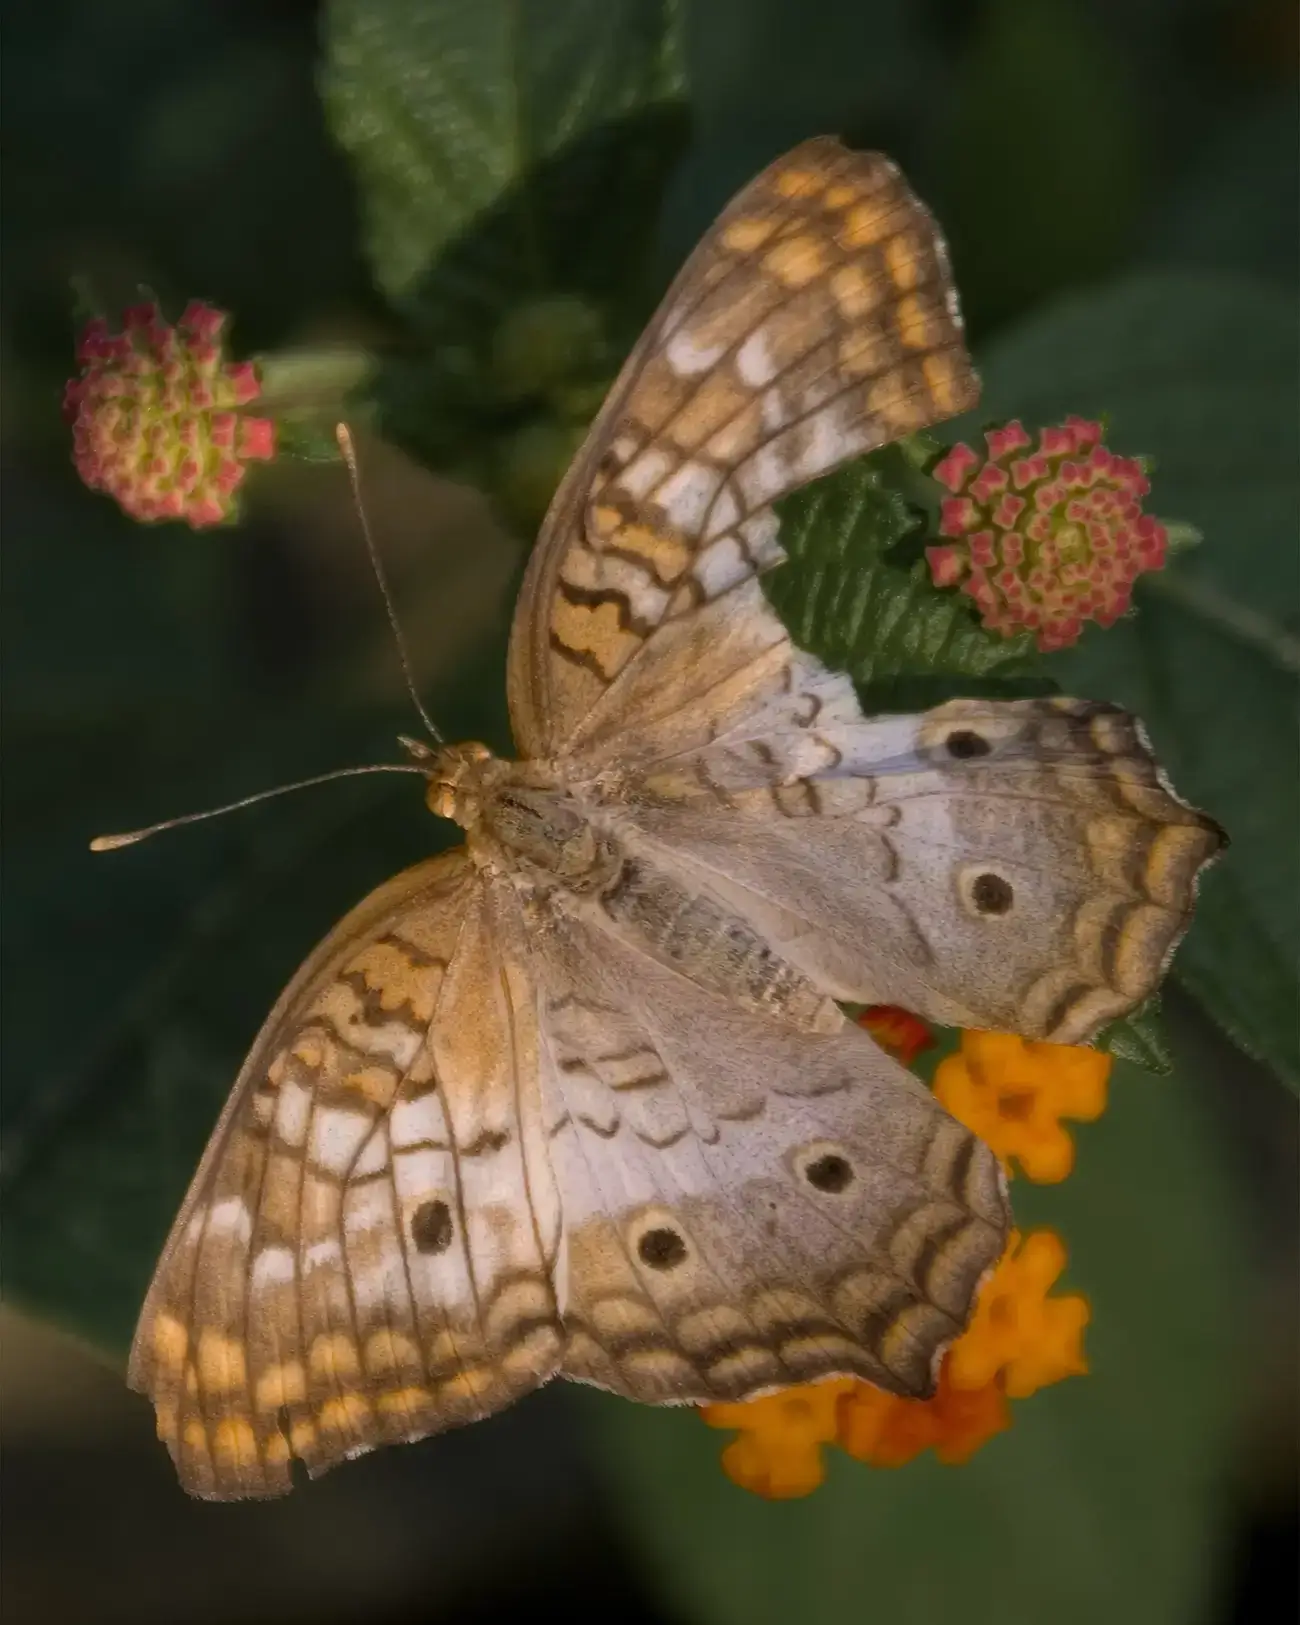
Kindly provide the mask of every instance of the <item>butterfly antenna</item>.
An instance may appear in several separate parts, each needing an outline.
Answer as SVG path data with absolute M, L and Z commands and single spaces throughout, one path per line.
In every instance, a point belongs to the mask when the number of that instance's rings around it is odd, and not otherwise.
M 255 793 L 225 805 L 168 819 L 134 831 L 97 836 L 90 843 L 90 850 L 97 852 L 111 851 L 134 844 L 160 832 L 217 817 L 281 795 L 351 776 L 389 772 L 416 773 L 427 777 L 425 769 L 414 764 L 394 764 L 363 765 L 339 769 Z
M 426 711 L 416 687 L 406 642 L 362 500 L 359 467 L 351 432 L 345 423 L 336 425 L 336 439 L 348 471 L 357 513 L 372 567 L 383 599 L 396 644 L 406 687 L 416 710 L 426 730 L 437 744 L 445 744 L 445 739 Z

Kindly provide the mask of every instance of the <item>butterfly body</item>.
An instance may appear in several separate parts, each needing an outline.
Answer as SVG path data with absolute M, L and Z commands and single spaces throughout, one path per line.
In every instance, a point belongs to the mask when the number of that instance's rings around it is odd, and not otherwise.
M 919 716 L 864 717 L 850 681 L 794 647 L 757 578 L 783 561 L 774 500 L 841 461 L 973 405 L 977 395 L 939 232 L 886 158 L 810 141 L 752 181 L 709 231 L 634 351 L 553 503 L 520 594 L 507 672 L 517 763 L 475 746 L 407 746 L 427 775 L 429 808 L 463 826 L 465 843 L 394 878 L 357 906 L 303 964 L 256 1040 L 170 1234 L 141 1314 L 128 1375 L 149 1396 L 185 1487 L 213 1498 L 284 1492 L 294 1456 L 314 1473 L 360 1451 L 484 1416 L 557 1374 L 657 1404 L 739 1399 L 824 1376 L 855 1374 L 901 1394 L 925 1395 L 1009 1229 L 1004 1179 L 993 1155 L 841 1012 L 837 1000 L 899 1004 L 931 1019 L 1078 1043 L 1150 993 L 1190 918 L 1197 874 L 1222 843 L 1218 827 L 1171 792 L 1137 723 L 1118 708 L 1069 699 L 951 702 Z

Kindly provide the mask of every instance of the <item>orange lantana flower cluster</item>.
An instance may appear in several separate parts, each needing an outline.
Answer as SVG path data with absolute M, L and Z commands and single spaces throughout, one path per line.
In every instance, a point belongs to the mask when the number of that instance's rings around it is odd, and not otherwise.
M 929 1448 L 945 1463 L 961 1463 L 1012 1422 L 1008 1400 L 1026 1398 L 1040 1388 L 1088 1369 L 1081 1341 L 1090 1310 L 1079 1294 L 1052 1295 L 1066 1262 L 1066 1247 L 1055 1233 L 1044 1228 L 1023 1236 L 1013 1231 L 1006 1253 L 982 1287 L 971 1324 L 946 1352 L 934 1396 L 925 1401 L 897 1397 L 856 1378 L 836 1378 L 784 1390 L 748 1403 L 705 1406 L 700 1414 L 710 1426 L 738 1431 L 722 1455 L 723 1468 L 738 1485 L 773 1500 L 809 1494 L 823 1479 L 822 1447 L 835 1444 L 857 1459 L 877 1467 L 899 1467 Z M 961 1048 L 937 1067 L 933 1086 L 941 1102 L 1009 1166 L 1013 1158 L 1034 1181 L 1053 1182 L 1065 1178 L 1073 1164 L 1073 1144 L 1061 1118 L 1094 1119 L 1104 1108 L 1111 1057 L 1089 1049 L 1029 1042 L 1009 1035 L 970 1031 L 962 1034 Z M 908 1061 L 933 1040 L 922 1022 L 904 1012 L 871 1006 L 857 1018 L 879 1043 Z
M 1092 1121 L 1105 1110 L 1111 1056 L 1095 1049 L 1028 1041 L 1013 1035 L 968 1030 L 962 1034 L 961 1050 L 940 1063 L 933 1079 L 934 1093 L 947 1110 L 989 1146 L 1005 1164 L 1018 1163 L 1025 1176 L 1036 1183 L 1056 1183 L 1067 1177 L 1074 1164 L 1074 1142 L 1062 1119 Z

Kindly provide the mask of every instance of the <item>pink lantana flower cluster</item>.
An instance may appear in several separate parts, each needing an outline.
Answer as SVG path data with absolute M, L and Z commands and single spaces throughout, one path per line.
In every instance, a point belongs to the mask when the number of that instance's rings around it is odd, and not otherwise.
M 1034 631 L 1040 651 L 1059 649 L 1077 641 L 1086 620 L 1110 626 L 1127 610 L 1136 576 L 1164 565 L 1168 541 L 1164 526 L 1140 510 L 1150 485 L 1139 461 L 1117 456 L 1102 444 L 1102 424 L 1071 415 L 1062 426 L 1043 428 L 1036 444 L 1018 419 L 986 433 L 987 456 L 960 442 L 934 467 L 933 476 L 951 495 L 942 502 L 940 536 L 951 539 L 925 549 L 933 581 L 939 587 L 957 586 L 975 602 L 984 625 L 1007 636 L 1023 629 Z
M 129 515 L 140 521 L 180 520 L 197 529 L 223 523 L 237 516 L 237 494 L 250 461 L 271 459 L 276 452 L 273 420 L 249 415 L 244 409 L 262 393 L 255 363 L 226 360 L 223 337 L 227 314 L 199 301 L 191 301 L 174 327 L 163 319 L 156 303 L 141 304 L 125 311 L 122 333 L 112 333 L 102 317 L 89 321 L 78 346 L 79 375 L 66 386 L 63 411 L 73 427 L 73 461 L 86 485 L 110 494 Z

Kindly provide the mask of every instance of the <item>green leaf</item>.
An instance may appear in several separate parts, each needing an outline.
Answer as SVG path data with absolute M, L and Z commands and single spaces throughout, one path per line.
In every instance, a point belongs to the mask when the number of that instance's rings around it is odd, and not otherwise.
M 499 481 L 500 443 L 535 417 L 563 413 L 551 390 L 530 401 L 496 373 L 502 326 L 520 304 L 566 299 L 586 306 L 603 343 L 575 358 L 573 383 L 608 382 L 654 297 L 652 244 L 663 191 L 687 133 L 674 0 L 475 0 L 333 0 L 328 13 L 323 91 L 334 132 L 354 162 L 363 203 L 367 252 L 378 285 L 397 306 L 408 334 L 391 360 L 382 393 L 387 431 L 436 467 L 494 488 Z
M 1256 94 L 1220 122 L 1202 157 L 1152 213 L 1143 230 L 1143 259 L 1159 265 L 1267 275 L 1284 288 L 1294 288 L 1300 267 L 1300 212 L 1297 201 L 1294 133 L 1300 113 L 1296 89 L 1289 85 L 1268 95 Z
M 1103 1620 L 1182 1625 L 1199 1609 L 1216 1562 L 1224 1450 L 1238 1406 L 1240 1297 L 1246 1258 L 1213 1144 L 1195 1113 L 1171 1107 L 1178 1095 L 1122 1063 L 1114 1071 L 1110 1107 L 1100 1122 L 1080 1128 L 1077 1170 L 1063 1186 L 1015 1188 L 1020 1223 L 1057 1227 L 1070 1250 L 1067 1273 L 1055 1290 L 1086 1292 L 1093 1312 L 1085 1343 L 1091 1371 L 1013 1403 L 1014 1425 L 961 1467 L 945 1467 L 927 1456 L 895 1471 L 876 1470 L 828 1451 L 829 1480 L 807 1499 L 770 1505 L 729 1484 L 718 1464 L 729 1435 L 708 1428 L 691 1411 L 662 1413 L 604 1398 L 588 1401 L 612 1472 L 626 1493 L 627 1527 L 683 1616 L 722 1625 L 833 1625 L 863 1617 L 913 1625 L 960 1619 L 964 1625 L 1096 1625 Z
M 968 319 L 976 331 L 990 327 L 1058 288 L 1086 281 L 1112 268 L 1122 252 L 1139 204 L 1139 125 L 1136 91 L 1124 60 L 1090 6 L 1077 0 L 992 0 L 978 11 L 977 36 L 956 65 L 954 83 L 941 102 L 935 124 L 936 205 L 943 220 L 958 271 Z
M 744 144 L 758 131 L 770 138 L 764 148 L 750 152 L 751 174 L 781 151 L 772 139 L 791 145 L 814 131 L 844 129 L 910 111 L 944 47 L 911 0 L 820 0 L 816 27 L 810 30 L 803 0 L 710 0 L 689 8 L 687 23 L 693 99 L 703 128 Z
M 1294 300 L 1268 284 L 1229 276 L 1167 273 L 1128 278 L 1048 309 L 1008 335 L 984 357 L 983 417 L 1052 424 L 1070 411 L 1109 418 L 1108 443 L 1117 451 L 1154 458 L 1150 511 L 1194 523 L 1205 540 L 1138 584 L 1135 616 L 1106 631 L 1090 630 L 1078 646 L 1047 661 L 1051 674 L 1069 691 L 1126 704 L 1146 721 L 1161 760 L 1181 794 L 1222 821 L 1233 844 L 1203 883 L 1194 924 L 1173 969 L 1235 1040 L 1300 1086 L 1300 1032 L 1297 1028 L 1300 949 L 1300 846 L 1295 837 L 1300 772 L 1295 721 L 1300 689 L 1300 565 L 1293 532 L 1300 494 L 1295 388 L 1300 337 Z
M 322 88 L 336 134 L 354 159 L 365 203 L 368 251 L 378 282 L 393 299 L 417 291 L 430 273 L 440 274 L 450 248 L 545 163 L 569 154 L 588 132 L 678 101 L 682 92 L 674 5 L 668 0 L 448 0 L 333 0 L 327 12 L 327 59 Z M 550 211 L 536 195 L 518 197 L 514 214 L 514 253 L 523 264 L 507 272 L 514 286 L 521 271 L 547 288 L 556 253 L 569 262 L 609 252 L 630 180 L 597 170 L 588 176 L 584 194 Z M 562 240 L 584 210 L 593 235 L 579 244 Z
M 927 505 L 935 502 L 935 487 L 916 468 L 908 448 L 896 445 L 867 456 L 780 503 L 781 540 L 790 562 L 762 578 L 766 594 L 799 645 L 853 678 L 868 711 L 917 710 L 960 694 L 1025 694 L 1050 689 L 1030 635 L 1009 639 L 983 629 L 964 596 L 934 588 L 923 555 Z
M 1173 1069 L 1173 1058 L 1162 1018 L 1159 993 L 1153 995 L 1125 1019 L 1112 1023 L 1099 1033 L 1094 1041 L 1096 1047 L 1154 1074 L 1166 1075 Z

